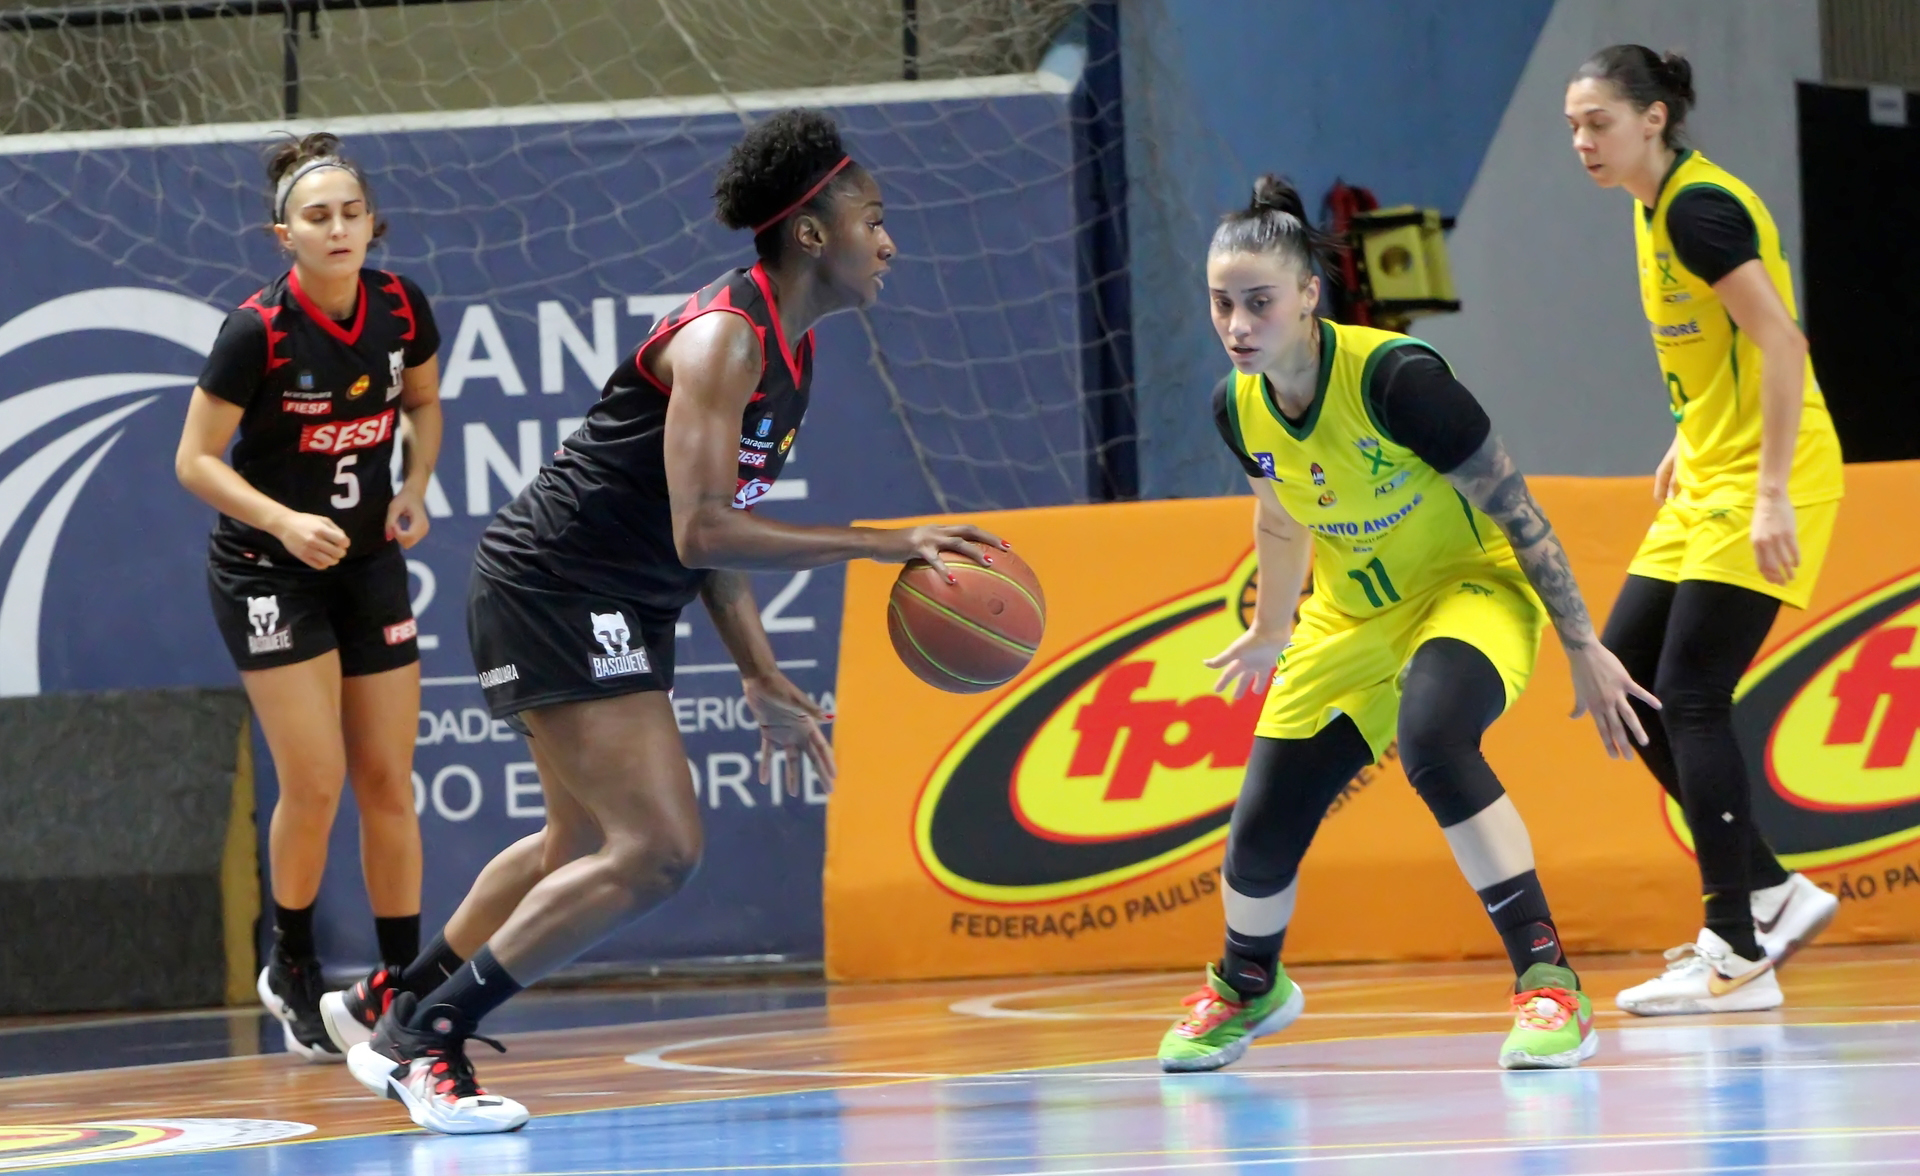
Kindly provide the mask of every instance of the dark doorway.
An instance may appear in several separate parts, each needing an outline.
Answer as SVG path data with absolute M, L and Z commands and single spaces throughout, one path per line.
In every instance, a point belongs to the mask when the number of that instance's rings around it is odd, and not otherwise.
M 1854 462 L 1920 458 L 1920 374 L 1913 360 L 1920 284 L 1920 101 L 1906 93 L 1904 120 L 1896 113 L 1877 124 L 1871 116 L 1867 88 L 1798 84 L 1800 168 L 1804 225 L 1803 316 L 1816 372 L 1836 424 L 1846 460 Z

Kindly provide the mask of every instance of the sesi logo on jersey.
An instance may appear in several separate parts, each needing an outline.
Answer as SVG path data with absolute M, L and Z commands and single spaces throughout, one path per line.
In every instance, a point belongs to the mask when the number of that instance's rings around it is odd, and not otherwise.
M 305 452 L 333 455 L 374 447 L 391 439 L 397 410 L 390 408 L 377 415 L 358 420 L 305 426 L 300 434 L 299 450 Z

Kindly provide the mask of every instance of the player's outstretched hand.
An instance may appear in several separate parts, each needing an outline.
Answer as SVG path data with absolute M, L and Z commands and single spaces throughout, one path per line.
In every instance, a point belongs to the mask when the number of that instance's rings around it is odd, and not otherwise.
M 430 521 L 425 505 L 423 492 L 404 487 L 395 493 L 387 513 L 385 533 L 389 539 L 397 539 L 403 549 L 410 549 L 425 538 L 430 528 Z
M 942 555 L 959 555 L 984 566 L 992 566 L 992 550 L 1011 548 L 1009 544 L 979 527 L 967 524 L 928 525 L 888 532 L 889 541 L 883 554 L 877 557 L 881 562 L 904 563 L 917 559 L 928 562 L 939 575 L 951 581 L 954 577 L 943 560 Z
M 1635 682 L 1619 659 L 1596 639 L 1569 653 L 1576 704 L 1571 717 L 1591 714 L 1610 758 L 1633 759 L 1633 744 L 1646 746 L 1648 737 L 1629 700 L 1636 697 L 1657 711 L 1662 706 L 1653 694 Z
M 769 783 L 775 757 L 785 758 L 784 786 L 789 796 L 798 796 L 802 777 L 802 756 L 811 761 L 830 792 L 837 771 L 833 751 L 820 725 L 832 718 L 785 676 L 775 671 L 766 676 L 743 679 L 744 696 L 759 725 L 761 736 L 760 783 Z
M 346 554 L 349 542 L 345 532 L 330 520 L 318 515 L 293 513 L 278 528 L 276 536 L 292 555 L 313 568 L 324 570 L 337 564 Z
M 1205 667 L 1222 670 L 1213 690 L 1227 693 L 1231 701 L 1238 701 L 1250 689 L 1257 693 L 1265 689 L 1280 657 L 1290 640 L 1290 632 L 1266 633 L 1250 628 L 1219 654 L 1204 661 Z

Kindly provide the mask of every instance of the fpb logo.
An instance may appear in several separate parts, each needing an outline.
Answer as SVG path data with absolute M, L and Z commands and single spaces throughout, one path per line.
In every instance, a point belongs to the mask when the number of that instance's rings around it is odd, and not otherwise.
M 926 782 L 915 815 L 916 851 L 925 869 L 948 891 L 978 902 L 1015 905 L 1059 901 L 1140 878 L 1216 845 L 1224 838 L 1265 694 L 1248 694 L 1235 704 L 1211 690 L 1217 674 L 1200 664 L 1243 633 L 1257 560 L 1250 553 L 1224 579 L 1132 617 L 1072 649 L 1013 689 L 957 740 Z
M 1920 569 L 1838 608 L 1757 664 L 1743 680 L 1735 695 L 1735 731 L 1752 781 L 1755 822 L 1790 868 L 1832 866 L 1869 857 L 1920 839 L 1920 641 Z M 1689 848 L 1692 842 L 1677 806 L 1667 802 L 1668 823 Z

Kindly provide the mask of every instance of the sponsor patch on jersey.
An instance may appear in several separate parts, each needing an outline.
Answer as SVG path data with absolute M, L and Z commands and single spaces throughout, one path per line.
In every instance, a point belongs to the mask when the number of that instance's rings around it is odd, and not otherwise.
M 357 399 L 366 394 L 370 386 L 370 378 L 363 374 L 349 387 L 347 395 L 351 399 Z
M 383 637 L 386 644 L 390 646 L 402 644 L 417 637 L 417 619 L 410 618 L 405 621 L 383 627 Z
M 790 429 L 781 440 L 778 447 L 778 452 L 783 455 L 788 452 L 795 440 L 797 433 L 797 429 Z
M 1676 338 L 1701 335 L 1701 328 L 1697 320 L 1690 320 L 1683 324 L 1653 324 L 1652 333 L 1659 338 Z
M 1318 503 L 1322 508 L 1334 506 L 1338 501 L 1337 494 L 1331 490 L 1327 490 L 1318 498 Z
M 1310 465 L 1309 470 L 1313 485 L 1318 486 L 1326 486 L 1326 480 L 1325 472 L 1320 464 L 1316 462 Z
M 747 449 L 743 449 L 738 452 L 738 462 L 742 465 L 758 468 L 764 468 L 768 459 L 768 454 Z
M 764 479 L 742 479 L 738 484 L 735 497 L 732 504 L 735 509 L 749 510 L 772 489 L 772 483 Z
M 483 689 L 491 689 L 510 682 L 520 680 L 516 664 L 510 663 L 505 665 L 482 671 L 479 675 L 479 682 Z
M 302 371 L 298 377 L 298 386 L 304 390 L 312 390 L 314 386 L 314 378 L 311 371 Z
M 774 449 L 774 442 L 750 438 L 742 436 L 741 443 L 743 447 L 762 451 Z
M 391 401 L 396 399 L 402 394 L 404 379 L 404 352 L 400 350 L 393 350 L 388 353 L 389 369 L 389 385 L 386 391 L 386 400 Z
M 1412 470 L 1402 470 L 1387 481 L 1376 487 L 1373 496 L 1378 497 L 1386 495 L 1400 488 L 1411 475 Z
M 313 400 L 283 399 L 283 411 L 300 415 L 315 416 L 331 414 L 332 409 L 330 400 Z
M 396 409 L 390 408 L 376 415 L 357 420 L 303 426 L 298 447 L 303 452 L 335 455 L 373 447 L 388 441 L 392 436 L 396 418 Z
M 771 417 L 765 417 L 760 420 L 756 426 L 755 435 L 760 438 L 766 438 L 770 433 L 773 422 Z

